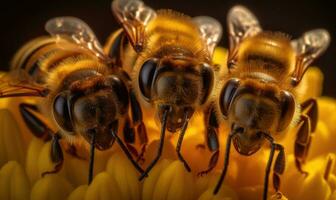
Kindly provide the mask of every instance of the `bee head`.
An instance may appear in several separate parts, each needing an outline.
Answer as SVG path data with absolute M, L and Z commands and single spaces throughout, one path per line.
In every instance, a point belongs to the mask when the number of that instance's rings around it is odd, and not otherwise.
M 99 149 L 107 149 L 113 144 L 114 139 L 111 133 L 111 129 L 116 127 L 119 117 L 127 112 L 128 98 L 128 91 L 126 86 L 121 79 L 114 75 L 110 75 L 106 77 L 99 75 L 95 75 L 74 81 L 69 88 L 69 90 L 65 90 L 54 97 L 53 106 L 53 112 L 54 118 L 60 128 L 65 132 L 73 135 L 77 133 L 81 134 L 89 142 L 93 131 L 96 135 L 96 147 Z
M 233 129 L 238 129 L 237 133 L 233 139 L 234 144 L 238 152 L 244 155 L 250 155 L 257 151 L 261 146 L 264 140 L 264 135 L 280 132 L 286 129 L 292 121 L 295 109 L 295 102 L 293 97 L 289 92 L 285 91 L 270 90 L 259 85 L 241 81 L 238 79 L 230 79 L 220 93 L 220 107 L 222 115 L 227 119 L 232 126 Z
M 182 127 L 183 121 L 184 109 L 192 109 L 197 105 L 201 105 L 205 103 L 209 96 L 213 86 L 214 77 L 212 68 L 206 63 L 199 63 L 187 58 L 176 56 L 178 57 L 170 57 L 159 59 L 153 58 L 144 62 L 140 69 L 138 80 L 140 91 L 145 100 L 156 105 L 159 111 L 158 115 L 160 115 L 160 108 L 166 106 L 170 106 L 172 109 L 170 116 L 167 123 L 167 128 L 174 131 Z

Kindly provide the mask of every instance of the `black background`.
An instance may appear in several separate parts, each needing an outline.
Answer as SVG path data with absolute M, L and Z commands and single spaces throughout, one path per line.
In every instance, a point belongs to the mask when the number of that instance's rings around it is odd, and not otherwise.
M 167 0 L 165 1 L 145 0 L 145 3 L 156 9 L 165 8 L 170 8 L 182 12 L 191 16 L 204 15 L 208 15 L 216 18 L 224 25 L 224 33 L 221 45 L 227 46 L 226 29 L 226 16 L 228 9 L 234 5 L 239 4 L 245 5 L 254 12 L 264 29 L 278 31 L 282 31 L 291 35 L 295 38 L 300 36 L 304 32 L 316 28 L 324 28 L 328 30 L 332 37 L 331 44 L 326 53 L 315 62 L 316 65 L 320 66 L 325 75 L 324 90 L 325 95 L 336 97 L 336 43 L 334 39 L 336 36 L 336 7 L 332 1 L 291 1 L 287 0 L 275 1 L 262 0 L 251 1 L 207 0 L 203 1 L 189 0 Z M 32 0 L 24 2 L 16 0 L 12 0 L 2 4 L 0 12 L 0 42 L 1 46 L 0 51 L 0 68 L 3 70 L 8 69 L 10 60 L 14 53 L 19 47 L 30 39 L 45 34 L 44 28 L 44 24 L 48 19 L 58 16 L 75 16 L 80 18 L 87 22 L 95 32 L 99 39 L 103 43 L 109 34 L 117 28 L 117 24 L 112 15 L 110 7 L 111 0 L 79 0 L 37 1 Z

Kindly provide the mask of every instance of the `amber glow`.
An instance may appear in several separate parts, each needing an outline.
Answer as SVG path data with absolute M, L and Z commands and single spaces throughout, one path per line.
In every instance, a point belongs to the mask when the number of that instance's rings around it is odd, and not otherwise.
M 43 200 L 70 199 L 68 200 L 93 199 L 169 200 L 182 199 L 217 200 L 221 199 L 234 200 L 238 199 L 251 200 L 256 200 L 261 198 L 264 171 L 269 151 L 266 147 L 251 157 L 244 157 L 240 155 L 233 149 L 225 184 L 217 196 L 213 196 L 212 192 L 222 168 L 224 147 L 228 131 L 224 124 L 221 128 L 220 136 L 221 140 L 221 153 L 219 163 L 214 171 L 203 177 L 197 176 L 197 172 L 206 169 L 211 154 L 207 149 L 197 148 L 196 145 L 204 143 L 202 120 L 202 115 L 195 115 L 191 122 L 181 151 L 192 168 L 192 173 L 186 172 L 182 164 L 177 160 L 175 151 L 176 137 L 171 135 L 166 143 L 162 158 L 143 182 L 138 181 L 139 174 L 133 167 L 116 144 L 111 150 L 104 152 L 97 152 L 95 163 L 95 177 L 91 185 L 87 186 L 88 161 L 75 158 L 65 153 L 64 166 L 60 173 L 41 177 L 41 173 L 54 168 L 49 156 L 50 142 L 44 142 L 32 136 L 19 117 L 17 107 L 19 101 L 33 101 L 29 99 L 0 99 L 0 167 L 0 199 L 22 199 Z M 333 166 L 335 161 L 336 142 L 333 134 L 336 132 L 336 100 L 326 97 L 318 97 L 319 119 L 318 125 L 309 154 L 308 162 L 303 167 L 310 175 L 306 177 L 297 171 L 293 158 L 294 135 L 293 130 L 287 133 L 286 137 L 279 141 L 286 148 L 287 160 L 286 171 L 281 177 L 281 194 L 275 194 L 271 186 L 269 190 L 270 199 L 282 199 L 329 200 L 336 199 L 336 170 Z M 323 76 L 317 68 L 310 68 L 304 80 L 309 92 L 302 94 L 301 99 L 320 96 Z M 144 166 L 152 159 L 156 152 L 158 127 L 152 119 L 147 116 L 146 123 L 152 140 L 147 149 Z M 215 55 L 215 62 L 225 60 L 226 51 L 218 48 Z M 82 155 L 88 154 L 84 148 Z

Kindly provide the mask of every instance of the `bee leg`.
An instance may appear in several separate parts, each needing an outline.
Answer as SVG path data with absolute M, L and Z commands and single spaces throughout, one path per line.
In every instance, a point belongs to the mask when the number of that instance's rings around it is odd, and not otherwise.
M 63 152 L 60 144 L 59 143 L 59 139 L 60 141 L 61 137 L 59 133 L 54 134 L 52 130 L 38 117 L 34 114 L 39 112 L 36 106 L 31 104 L 20 104 L 19 109 L 22 117 L 24 121 L 29 129 L 34 135 L 35 136 L 45 141 L 49 141 L 51 138 L 51 146 L 50 157 L 52 162 L 56 164 L 53 170 L 45 172 L 42 173 L 42 177 L 48 174 L 52 174 L 57 173 L 62 169 L 63 161 Z
M 311 128 L 311 132 L 315 132 L 316 126 L 317 126 L 318 116 L 318 107 L 316 99 L 312 99 L 314 98 L 307 100 L 301 104 L 301 112 L 307 116 L 309 117 L 310 126 Z
M 123 134 L 124 140 L 128 149 L 134 157 L 138 157 L 139 155 L 138 151 L 137 150 L 132 144 L 136 143 L 135 142 L 135 133 L 134 129 L 131 125 L 131 122 L 129 118 L 127 117 L 125 121 L 125 123 L 123 129 Z
M 227 170 L 229 164 L 229 160 L 231 144 L 233 136 L 238 132 L 232 130 L 229 135 L 227 139 L 225 154 L 223 170 L 219 180 L 217 183 L 217 184 L 213 193 L 214 193 L 215 196 L 218 193 L 221 186 L 224 180 Z
M 295 147 L 294 145 L 295 150 L 294 153 L 296 166 L 298 169 L 302 174 L 308 175 L 308 172 L 307 172 L 302 169 L 302 165 L 305 163 L 309 148 L 311 143 L 312 137 L 310 134 L 311 130 L 309 119 L 306 115 L 301 115 L 301 120 L 300 118 L 299 126 L 295 142 Z
M 167 122 L 168 112 L 170 108 L 168 108 L 163 112 L 162 119 L 162 123 L 160 139 L 159 146 L 156 157 L 155 158 L 149 165 L 142 175 L 141 175 L 139 179 L 140 181 L 144 179 L 142 178 L 145 178 L 154 166 L 157 163 L 161 156 L 163 149 L 165 137 L 165 133 L 166 127 Z
M 137 161 L 142 160 L 145 153 L 148 142 L 148 137 L 145 125 L 143 121 L 143 114 L 141 109 L 140 104 L 137 99 L 135 94 L 132 90 L 130 93 L 130 103 L 131 107 L 132 119 L 136 132 L 139 137 L 140 144 L 142 145 L 140 154 L 139 155 L 137 159 Z
M 301 104 L 301 108 L 302 112 L 300 122 L 298 123 L 298 127 L 297 136 L 295 142 L 295 160 L 296 166 L 300 172 L 306 175 L 308 175 L 308 173 L 302 169 L 302 165 L 305 163 L 308 153 L 309 149 L 312 139 L 312 134 L 315 130 L 317 125 L 318 113 L 318 108 L 317 104 L 316 99 L 309 99 L 307 100 Z
M 264 137 L 271 143 L 271 149 L 269 157 L 266 168 L 265 176 L 264 181 L 263 196 L 263 200 L 267 200 L 268 190 L 269 177 L 271 170 L 271 168 L 275 152 L 278 149 L 279 153 L 277 157 L 276 162 L 274 166 L 273 178 L 273 186 L 277 192 L 280 186 L 280 179 L 279 175 L 283 173 L 285 166 L 285 157 L 284 148 L 279 144 L 275 143 L 273 138 L 269 135 L 264 133 Z
M 205 175 L 214 169 L 214 168 L 217 164 L 219 156 L 219 149 L 218 130 L 219 126 L 215 112 L 213 108 L 214 107 L 210 107 L 209 111 L 206 111 L 205 114 L 206 131 L 207 145 L 210 151 L 213 152 L 210 161 L 208 165 L 208 169 L 205 170 L 199 173 L 197 174 L 201 176 Z
M 43 177 L 48 174 L 52 174 L 57 173 L 62 169 L 64 159 L 62 149 L 60 144 L 59 141 L 61 138 L 60 134 L 58 133 L 54 134 L 53 133 L 51 144 L 51 149 L 50 153 L 51 161 L 56 164 L 53 170 L 51 171 L 44 172 L 42 173 L 42 177 Z
M 273 186 L 276 192 L 278 192 L 280 187 L 280 175 L 282 175 L 285 169 L 285 164 L 286 162 L 284 148 L 280 144 L 276 144 L 276 150 L 280 151 L 279 152 L 276 159 L 273 170 Z
M 123 129 L 124 137 L 124 141 L 127 143 L 134 144 L 135 142 L 135 134 L 134 130 L 131 126 L 131 122 L 129 118 L 127 117 L 125 121 L 125 124 Z
M 188 116 L 188 112 L 186 112 L 185 115 L 184 124 L 183 124 L 181 132 L 179 136 L 176 148 L 176 151 L 179 159 L 184 165 L 187 171 L 190 172 L 191 170 L 191 169 L 188 164 L 184 158 L 181 153 L 181 149 L 183 140 L 186 130 L 188 126 L 189 119 Z
M 45 141 L 49 141 L 50 140 L 52 135 L 50 133 L 52 132 L 42 120 L 38 117 L 37 117 L 35 113 L 39 113 L 39 112 L 36 106 L 32 104 L 27 104 L 23 103 L 19 105 L 19 107 L 20 113 L 25 123 L 34 136 L 41 139 Z

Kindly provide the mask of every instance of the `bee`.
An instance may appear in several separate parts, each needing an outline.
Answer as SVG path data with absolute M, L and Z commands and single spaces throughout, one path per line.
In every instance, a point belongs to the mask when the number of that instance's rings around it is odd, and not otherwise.
M 140 173 L 144 172 L 131 155 L 128 148 L 117 134 L 128 119 L 128 113 L 129 107 L 137 109 L 136 105 L 132 105 L 129 98 L 130 82 L 128 75 L 116 64 L 121 63 L 118 57 L 118 53 L 106 55 L 90 27 L 80 19 L 72 17 L 60 17 L 49 20 L 46 24 L 46 29 L 51 36 L 36 38 L 21 48 L 15 56 L 12 65 L 10 76 L 2 77 L 0 81 L 0 97 L 42 97 L 40 106 L 20 104 L 20 112 L 24 121 L 33 134 L 40 138 L 52 136 L 52 142 L 50 155 L 55 167 L 52 171 L 45 172 L 41 175 L 59 172 L 63 163 L 63 154 L 59 139 L 63 138 L 71 144 L 90 144 L 90 158 L 88 182 L 91 183 L 93 175 L 95 149 L 102 151 L 109 149 L 116 141 Z M 44 121 L 50 121 L 57 125 L 58 131 L 54 131 Z M 41 112 L 46 119 L 42 119 L 35 114 Z
M 275 161 L 273 172 L 273 186 L 277 192 L 280 186 L 280 175 L 284 172 L 285 164 L 285 154 L 284 147 L 275 141 L 275 137 L 283 135 L 292 127 L 296 127 L 297 133 L 295 143 L 295 162 L 298 169 L 301 173 L 306 173 L 302 167 L 307 157 L 308 150 L 312 140 L 312 134 L 315 130 L 317 122 L 317 104 L 315 99 L 309 99 L 303 102 L 298 102 L 298 87 L 308 67 L 328 46 L 330 39 L 328 32 L 322 29 L 317 29 L 304 33 L 302 37 L 292 41 L 286 34 L 262 31 L 257 19 L 246 7 L 236 6 L 229 11 L 227 19 L 229 40 L 229 50 L 227 63 L 228 73 L 225 78 L 225 83 L 218 95 L 218 112 L 228 123 L 231 129 L 227 139 L 223 171 L 213 194 L 218 192 L 226 175 L 229 159 L 231 142 L 239 154 L 246 156 L 252 155 L 260 149 L 265 141 L 270 143 L 271 150 L 266 168 L 263 195 L 263 199 L 267 200 L 268 186 L 268 179 L 271 169 L 273 158 L 276 152 L 279 152 Z
M 155 11 L 138 0 L 114 0 L 112 4 L 112 10 L 117 20 L 121 25 L 135 53 L 134 59 L 129 67 L 133 77 L 133 85 L 137 96 L 141 101 L 155 109 L 156 115 L 161 125 L 160 141 L 156 156 L 139 179 L 141 179 L 150 171 L 160 158 L 163 148 L 166 129 L 170 132 L 174 133 L 180 130 L 180 133 L 176 147 L 177 156 L 183 163 L 187 170 L 191 171 L 190 167 L 183 157 L 180 151 L 183 140 L 189 121 L 195 112 L 201 109 L 207 102 L 212 91 L 214 83 L 214 70 L 211 62 L 213 51 L 221 36 L 222 30 L 221 25 L 213 18 L 204 16 L 193 18 L 171 10 L 161 10 Z M 212 137 L 218 144 L 217 137 Z

